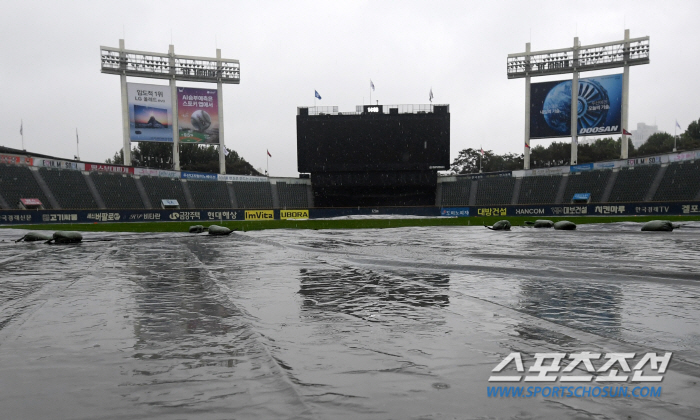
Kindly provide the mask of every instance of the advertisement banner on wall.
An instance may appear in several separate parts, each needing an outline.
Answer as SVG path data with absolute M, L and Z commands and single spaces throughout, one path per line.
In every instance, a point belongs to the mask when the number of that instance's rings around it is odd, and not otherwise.
M 579 79 L 578 92 L 578 116 L 577 131 L 579 136 L 613 134 L 622 132 L 621 121 L 622 87 L 622 74 L 616 74 L 589 78 Z M 530 138 L 538 138 L 567 137 L 571 135 L 571 116 L 572 80 L 531 84 L 530 121 Z
M 130 127 L 130 141 L 135 142 L 173 142 L 172 126 L 173 122 L 171 93 L 169 86 L 127 83 L 128 106 Z
M 217 90 L 180 87 L 177 88 L 178 102 L 178 119 L 179 141 L 183 143 L 194 143 L 219 144 L 219 121 L 218 98 Z

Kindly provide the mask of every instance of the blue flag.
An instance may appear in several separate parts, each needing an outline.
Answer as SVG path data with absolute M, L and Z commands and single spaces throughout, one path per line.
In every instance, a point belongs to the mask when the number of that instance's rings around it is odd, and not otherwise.
M 315 97 L 319 99 L 320 100 L 322 99 L 320 95 L 316 90 L 315 93 Z

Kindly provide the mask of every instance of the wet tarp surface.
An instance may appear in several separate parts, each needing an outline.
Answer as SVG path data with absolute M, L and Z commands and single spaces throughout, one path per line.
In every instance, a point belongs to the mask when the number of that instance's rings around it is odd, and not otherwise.
M 698 418 L 700 403 L 700 229 L 678 229 L 671 233 L 640 232 L 640 223 L 602 225 L 581 225 L 577 231 L 539 230 L 515 227 L 509 232 L 495 232 L 480 227 L 408 228 L 377 230 L 268 230 L 213 237 L 209 235 L 84 233 L 84 243 L 64 246 L 13 242 L 27 231 L 0 229 L 0 408 L 4 419 L 166 419 L 297 418 L 301 419 L 606 418 Z M 631 391 L 635 383 L 489 383 L 492 370 L 512 352 L 521 353 L 527 373 L 538 353 L 583 353 L 635 353 L 633 365 L 647 352 L 674 353 L 662 382 L 640 384 L 662 388 L 661 396 L 643 398 L 545 397 L 488 397 L 489 386 L 626 386 Z

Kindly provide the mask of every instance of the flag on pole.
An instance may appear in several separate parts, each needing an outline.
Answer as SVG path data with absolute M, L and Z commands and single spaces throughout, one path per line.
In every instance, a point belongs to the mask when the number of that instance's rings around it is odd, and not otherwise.
M 525 147 L 528 149 L 530 149 L 531 148 L 529 144 L 527 143 L 525 143 Z
M 267 151 L 267 155 L 270 157 L 272 157 L 268 149 Z
M 681 127 L 678 122 L 677 119 L 675 124 L 677 128 L 681 129 Z
M 484 154 L 483 146 L 480 150 L 481 155 L 483 156 Z
M 631 136 L 632 134 L 630 132 L 623 128 L 623 135 L 626 135 Z
M 370 80 L 370 86 L 373 92 L 375 89 L 375 87 L 371 79 Z
M 79 140 L 77 127 L 76 129 L 76 143 L 79 144 Z
M 432 89 L 431 87 L 429 94 L 429 100 L 431 103 L 433 98 L 434 98 L 432 90 Z
M 320 94 L 315 90 L 315 97 L 319 99 L 320 100 L 322 99 Z
M 23 135 L 23 122 L 21 119 L 20 134 Z
M 230 152 L 229 151 L 227 148 L 225 148 L 224 153 L 225 156 L 228 156 Z

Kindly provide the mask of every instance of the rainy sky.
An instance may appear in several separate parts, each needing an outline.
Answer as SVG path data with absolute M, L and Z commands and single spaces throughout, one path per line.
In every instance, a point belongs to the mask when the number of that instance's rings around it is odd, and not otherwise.
M 499 153 L 523 153 L 525 80 L 506 78 L 506 55 L 524 51 L 529 40 L 533 51 L 570 47 L 576 35 L 583 46 L 623 39 L 626 27 L 632 37 L 650 36 L 651 64 L 631 68 L 629 130 L 634 130 L 638 123 L 657 124 L 660 130 L 678 134 L 699 117 L 700 59 L 694 55 L 700 42 L 700 2 L 694 1 L 213 1 L 4 1 L 0 43 L 2 100 L 1 122 L 5 132 L 0 145 L 22 149 L 21 120 L 26 150 L 71 159 L 76 153 L 76 127 L 79 134 L 81 160 L 103 162 L 122 147 L 120 86 L 118 76 L 100 73 L 100 46 L 117 47 L 123 37 L 127 49 L 165 53 L 173 43 L 176 54 L 213 57 L 219 47 L 223 57 L 241 60 L 241 85 L 223 85 L 225 143 L 262 171 L 268 163 L 271 176 L 296 176 L 296 106 L 338 106 L 341 113 L 370 102 L 384 104 L 426 104 L 432 87 L 434 104 L 450 104 L 451 119 L 451 161 L 463 148 L 482 148 Z M 129 82 L 167 84 L 165 80 L 130 78 Z M 582 77 L 619 72 L 615 70 L 582 73 Z M 561 76 L 533 78 L 533 82 L 568 78 Z M 180 82 L 179 86 L 208 87 L 213 85 Z M 314 103 L 315 89 L 323 98 Z M 537 139 L 532 144 L 548 144 Z

